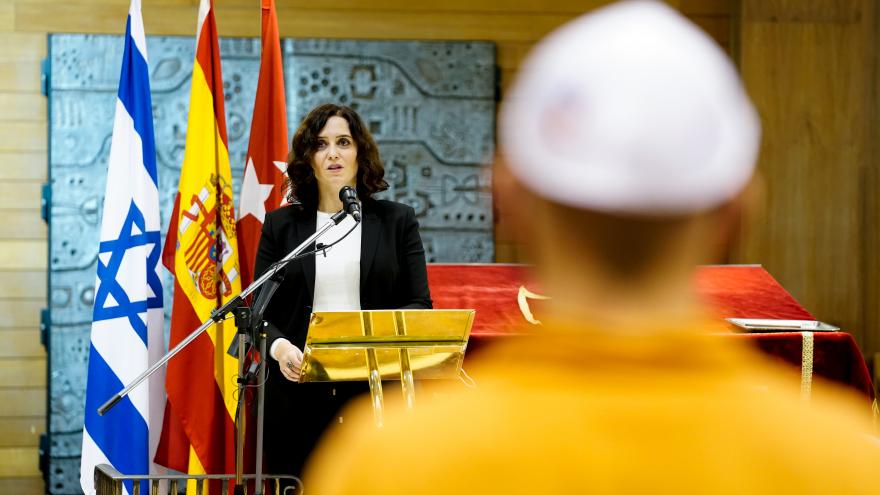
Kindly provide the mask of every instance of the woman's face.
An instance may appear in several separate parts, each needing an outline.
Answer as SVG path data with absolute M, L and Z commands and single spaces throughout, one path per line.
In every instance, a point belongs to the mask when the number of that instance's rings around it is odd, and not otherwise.
M 357 146 L 351 135 L 348 123 L 344 118 L 337 116 L 332 116 L 327 121 L 325 125 L 318 135 L 317 147 L 312 157 L 312 166 L 318 185 L 319 193 L 336 195 L 341 188 L 347 185 L 356 188 L 356 180 L 358 167 L 357 160 Z

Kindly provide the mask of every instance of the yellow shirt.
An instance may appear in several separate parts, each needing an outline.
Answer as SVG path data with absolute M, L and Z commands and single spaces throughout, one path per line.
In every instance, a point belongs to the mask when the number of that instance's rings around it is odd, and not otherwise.
M 485 352 L 469 370 L 478 383 L 474 390 L 452 385 L 416 396 L 416 410 L 404 411 L 401 404 L 387 404 L 384 428 L 376 430 L 367 400 L 353 405 L 345 423 L 331 432 L 313 458 L 303 482 L 307 493 L 322 495 L 361 494 L 449 494 L 453 493 L 558 494 L 580 493 L 845 494 L 880 494 L 880 441 L 872 435 L 868 406 L 836 388 L 815 386 L 809 404 L 800 399 L 798 373 L 768 363 L 756 353 L 702 332 L 616 335 L 558 330 L 536 337 L 513 338 Z M 397 394 L 387 386 L 386 401 Z

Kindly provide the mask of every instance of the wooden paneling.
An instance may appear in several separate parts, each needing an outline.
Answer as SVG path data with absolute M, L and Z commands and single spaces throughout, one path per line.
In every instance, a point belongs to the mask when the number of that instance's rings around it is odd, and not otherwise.
M 868 140 L 871 146 L 871 162 L 864 170 L 864 188 L 862 192 L 864 219 L 862 227 L 865 236 L 863 250 L 865 257 L 862 264 L 862 272 L 865 276 L 864 287 L 864 321 L 865 335 L 863 343 L 863 351 L 874 359 L 874 386 L 880 391 L 880 138 L 880 124 L 877 120 L 880 114 L 880 56 L 875 48 L 870 65 L 873 76 L 871 87 L 870 116 L 868 131 Z M 868 14 L 873 23 L 868 45 L 874 47 L 880 42 L 880 7 L 872 3 L 873 10 Z
M 870 155 L 870 162 L 864 169 L 864 187 L 862 191 L 864 219 L 862 225 L 864 236 L 862 270 L 864 274 L 863 315 L 864 338 L 862 343 L 864 352 L 873 359 L 874 379 L 875 388 L 880 389 L 880 139 L 876 139 L 880 132 L 880 85 L 880 53 L 876 48 L 880 42 L 880 9 L 874 2 L 865 13 L 872 23 L 866 43 L 870 47 L 874 47 L 871 59 L 870 67 L 872 78 L 867 102 L 869 117 L 867 132 Z
M 10 3 L 0 3 L 0 30 L 5 31 L 14 29 L 14 4 Z
M 26 240 L 6 240 L 0 244 L 0 270 L 8 270 L 12 269 L 27 270 L 45 270 L 47 266 L 47 254 L 48 246 L 44 241 Z
M 496 45 L 496 64 L 503 70 L 515 70 L 522 67 L 522 62 L 532 47 L 532 43 L 524 42 L 503 42 Z
M 679 7 L 680 10 L 690 16 L 710 16 L 727 17 L 731 15 L 734 7 L 731 0 L 681 0 Z
M 22 417 L 0 418 L 0 447 L 35 447 L 39 445 L 39 435 L 45 431 L 46 417 Z M 13 492 L 7 492 L 0 489 L 0 493 L 15 493 Z
M 305 15 L 310 11 L 317 9 L 364 12 L 377 11 L 394 11 L 440 13 L 446 12 L 494 13 L 501 14 L 513 12 L 520 13 L 551 13 L 578 14 L 611 2 L 613 0 L 564 0 L 549 2 L 542 0 L 512 0 L 501 2 L 497 0 L 459 0 L 412 2 L 404 0 L 329 0 L 318 2 L 307 0 L 278 0 L 276 4 L 278 11 L 289 10 L 301 12 Z M 130 0 L 70 0 L 66 3 L 76 5 L 85 10 L 90 10 L 101 6 L 128 7 Z M 150 0 L 143 3 L 143 9 L 153 6 L 168 6 L 197 8 L 200 0 Z M 215 7 L 218 11 L 259 6 L 252 0 L 214 0 Z M 51 0 L 12 0 L 18 5 L 51 3 Z M 666 3 L 674 6 L 679 5 L 684 0 L 674 0 Z
M 9 448 L 0 448 L 0 477 L 35 477 L 40 475 L 38 464 L 39 460 L 38 449 L 34 447 L 27 448 L 15 447 Z
M 858 24 L 868 27 L 871 20 L 869 15 L 864 15 L 871 10 L 870 2 L 866 0 L 778 0 L 753 1 L 742 1 L 743 7 L 742 13 L 744 21 L 750 22 L 813 23 Z
M 512 242 L 506 242 L 502 241 L 500 242 L 496 242 L 495 247 L 495 253 L 496 261 L 500 263 L 518 263 L 525 262 L 524 255 L 522 252 L 522 246 Z
M 46 412 L 46 400 L 45 389 L 6 389 L 0 388 L 0 417 L 34 417 L 45 416 Z
M 31 494 L 36 495 L 44 493 L 44 484 L 42 478 L 38 477 L 33 477 L 23 478 L 19 477 L 17 478 L 8 478 L 0 479 L 0 493 L 9 494 Z
M 41 151 L 23 151 L 19 150 L 11 151 L 4 151 L 0 150 L 0 182 L 5 181 L 26 181 L 31 180 L 43 182 L 47 179 L 47 155 L 45 150 Z
M 709 34 L 722 46 L 728 46 L 730 39 L 730 17 L 699 16 L 691 18 L 695 23 Z
M 514 80 L 517 73 L 517 69 L 502 69 L 499 73 L 499 85 L 501 92 L 502 96 L 506 94 L 511 85 Z
M 9 93 L 0 93 L 0 120 L 8 121 L 12 120 L 35 121 L 46 121 L 46 98 L 40 94 L 36 93 L 27 94 Z
M 873 382 L 875 385 L 875 389 L 877 388 L 877 384 L 880 383 L 880 352 L 875 352 L 873 356 Z
M 40 311 L 46 307 L 45 301 L 31 300 L 22 300 L 0 299 L 0 329 L 7 328 L 26 328 L 37 329 L 39 325 L 40 315 Z
M 388 12 L 379 13 L 369 12 L 343 17 L 340 31 L 339 11 L 310 11 L 308 19 L 293 12 L 279 19 L 279 29 L 296 37 L 339 37 L 391 39 L 464 39 L 506 41 L 535 41 L 571 18 L 566 15 L 526 14 L 437 13 Z
M 0 240 L 7 239 L 27 239 L 31 240 L 38 239 L 46 240 L 48 228 L 41 218 L 38 210 L 8 210 L 0 212 L 3 218 L 1 223 L 3 231 L 0 231 Z
M 18 330 L 4 330 L 0 331 L 0 339 L 2 339 L 2 345 L 0 345 L 0 358 L 45 358 L 45 350 L 40 342 L 40 334 L 38 330 L 30 329 Z
M 0 210 L 15 209 L 24 209 L 39 210 L 40 206 L 41 192 L 41 183 L 35 181 L 33 182 L 18 182 L 0 183 Z M 0 108 L 2 108 L 2 101 L 0 101 Z
M 19 270 L 0 270 L 0 299 L 22 299 L 45 300 L 47 289 L 47 274 L 45 270 L 33 270 L 29 271 Z
M 28 33 L 0 32 L 0 45 L 3 49 L 0 53 L 0 61 L 24 61 L 33 62 L 38 61 L 44 57 L 46 53 L 46 34 L 42 33 Z M 34 92 L 38 91 L 39 87 L 33 87 Z
M 455 12 L 389 11 L 290 9 L 279 3 L 278 10 L 279 29 L 282 36 L 375 39 L 463 39 L 511 41 L 535 40 L 572 17 L 562 14 Z M 26 31 L 122 33 L 125 25 L 118 20 L 125 18 L 128 5 L 106 5 L 99 9 L 85 8 L 80 4 L 51 2 L 41 3 L 27 3 L 15 6 L 15 30 Z M 143 8 L 144 21 L 151 35 L 194 34 L 197 6 L 157 5 L 145 4 Z M 252 7 L 232 7 L 218 6 L 216 10 L 218 29 L 226 36 L 258 36 L 260 28 L 260 11 Z M 44 14 L 50 7 L 54 13 L 51 17 Z
M 0 60 L 0 91 L 13 92 L 18 92 L 39 93 L 41 81 L 41 61 L 18 61 Z
M 609 2 L 600 1 L 570 2 L 559 5 L 534 1 L 522 2 L 522 8 L 501 2 L 486 0 L 475 5 L 464 0 L 450 4 L 443 2 L 410 3 L 399 0 L 390 0 L 379 5 L 368 2 L 354 2 L 355 6 L 308 2 L 278 2 L 277 7 L 281 36 L 307 37 L 382 39 L 473 39 L 503 41 L 536 40 L 575 15 Z M 20 32 L 70 32 L 121 33 L 125 27 L 119 21 L 127 12 L 128 2 L 68 2 L 17 0 L 15 12 L 15 29 Z M 143 6 L 144 21 L 150 34 L 190 34 L 194 32 L 198 2 L 147 2 Z M 260 27 L 259 11 L 252 6 L 252 1 L 216 2 L 217 26 L 225 36 L 258 36 Z M 53 16 L 44 15 L 49 8 Z
M 47 149 L 47 125 L 45 120 L 40 122 L 20 122 L 22 121 L 8 122 L 0 121 L 0 151 L 43 151 Z
M 0 359 L 0 382 L 8 387 L 19 387 L 24 388 L 45 387 L 46 383 L 46 362 L 45 358 L 38 358 L 34 359 Z
M 874 27 L 870 18 L 859 14 L 870 6 L 868 0 L 847 2 L 743 0 L 742 5 L 741 38 L 741 71 L 762 118 L 764 133 L 760 169 L 767 185 L 766 213 L 747 225 L 737 257 L 739 261 L 763 263 L 804 306 L 822 320 L 830 321 L 853 333 L 859 342 L 865 343 L 864 312 L 866 301 L 863 286 L 878 274 L 864 272 L 865 257 L 877 257 L 877 245 L 870 253 L 864 249 L 863 214 L 865 171 L 877 168 L 869 146 L 876 136 L 867 134 L 874 115 L 870 96 L 875 85 L 871 59 L 877 50 L 867 42 Z

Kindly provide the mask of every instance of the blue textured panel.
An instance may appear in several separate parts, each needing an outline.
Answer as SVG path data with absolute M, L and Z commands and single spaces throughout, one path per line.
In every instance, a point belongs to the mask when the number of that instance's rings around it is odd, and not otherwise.
M 361 114 L 377 141 L 386 167 L 390 189 L 382 196 L 409 204 L 416 210 L 429 262 L 492 262 L 494 257 L 492 205 L 487 166 L 493 152 L 495 100 L 494 44 L 482 42 L 460 43 L 316 40 L 284 40 L 289 113 L 293 116 L 290 122 L 299 122 L 312 107 L 328 101 L 350 105 Z
M 334 101 L 352 105 L 363 115 L 379 143 L 391 188 L 384 196 L 411 204 L 417 211 L 430 261 L 493 261 L 491 201 L 485 164 L 492 155 L 495 103 L 494 45 L 487 43 L 391 42 L 287 40 L 283 41 L 291 134 L 305 112 L 321 102 Z M 50 252 L 49 417 L 50 455 L 47 489 L 52 493 L 79 493 L 79 463 L 91 311 L 93 306 L 99 225 L 123 44 L 120 36 L 54 35 L 50 37 L 50 172 L 53 199 L 50 210 Z M 164 239 L 183 157 L 194 50 L 192 37 L 147 37 Z M 259 39 L 222 39 L 220 43 L 234 192 L 238 194 L 244 164 L 259 66 Z M 171 279 L 164 274 L 165 301 L 171 302 Z

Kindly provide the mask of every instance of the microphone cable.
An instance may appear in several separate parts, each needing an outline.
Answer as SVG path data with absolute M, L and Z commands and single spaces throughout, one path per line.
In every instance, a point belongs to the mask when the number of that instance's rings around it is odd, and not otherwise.
M 273 270 L 273 274 L 278 271 L 284 266 L 294 261 L 323 252 L 326 257 L 326 251 L 340 242 L 353 232 L 361 222 L 355 222 L 354 224 L 345 234 L 335 241 L 327 245 L 320 243 L 316 243 L 314 250 L 307 251 L 287 260 L 280 260 L 270 265 L 263 273 Z

